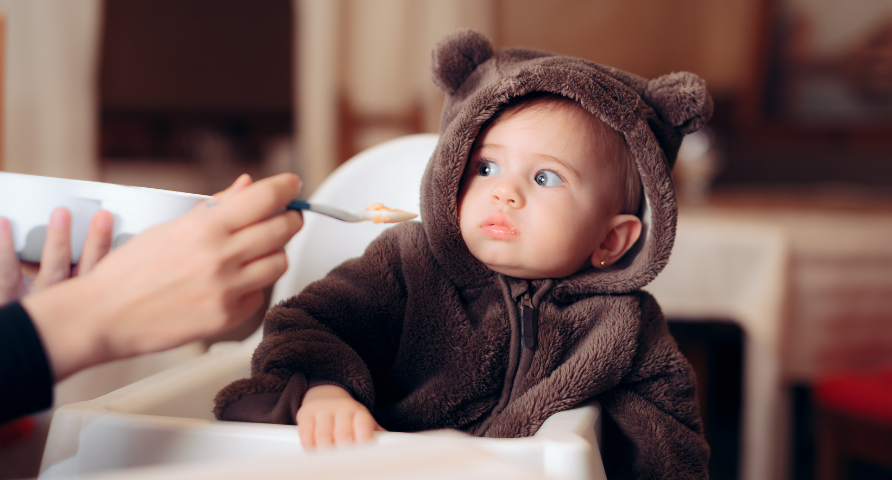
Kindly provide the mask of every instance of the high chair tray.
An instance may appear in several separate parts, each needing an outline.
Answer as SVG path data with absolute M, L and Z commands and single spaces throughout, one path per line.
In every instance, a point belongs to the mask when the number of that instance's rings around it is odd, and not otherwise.
M 157 466 L 123 470 L 81 478 L 85 480 L 241 480 L 247 478 L 261 478 L 265 480 L 319 479 L 332 480 L 414 480 L 418 479 L 435 480 L 544 480 L 548 478 L 540 471 L 529 469 L 521 462 L 476 448 L 451 436 L 420 436 L 407 434 L 413 440 L 393 443 L 316 452 L 313 456 L 300 453 L 283 454 L 247 459 L 232 459 Z
M 218 345 L 206 354 L 93 400 L 60 407 L 55 412 L 44 454 L 40 478 L 62 478 L 72 475 L 95 474 L 136 467 L 218 461 L 253 461 L 273 455 L 289 456 L 290 462 L 314 459 L 303 453 L 295 426 L 214 421 L 211 412 L 214 394 L 229 382 L 249 375 L 249 361 L 257 340 L 256 336 L 243 342 Z M 374 439 L 371 446 L 410 445 L 419 449 L 418 455 L 431 456 L 444 447 L 445 438 L 463 452 L 478 451 L 497 459 L 508 459 L 534 474 L 560 479 L 604 479 L 596 432 L 600 429 L 600 408 L 593 404 L 557 414 L 548 419 L 535 436 L 518 439 L 483 439 L 451 431 L 415 433 L 381 432 Z M 350 462 L 353 457 L 349 448 L 339 458 L 338 462 Z M 453 458 L 451 462 L 462 462 L 461 458 Z

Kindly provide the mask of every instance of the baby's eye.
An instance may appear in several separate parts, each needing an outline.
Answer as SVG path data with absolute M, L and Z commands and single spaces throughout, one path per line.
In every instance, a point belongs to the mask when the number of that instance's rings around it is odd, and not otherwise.
M 478 174 L 481 176 L 489 176 L 494 175 L 500 173 L 500 170 L 497 164 L 493 162 L 482 162 L 478 168 Z
M 559 175 L 552 171 L 544 170 L 537 173 L 535 177 L 535 182 L 541 186 L 548 187 L 553 187 L 558 186 L 563 184 L 563 180 L 561 179 Z

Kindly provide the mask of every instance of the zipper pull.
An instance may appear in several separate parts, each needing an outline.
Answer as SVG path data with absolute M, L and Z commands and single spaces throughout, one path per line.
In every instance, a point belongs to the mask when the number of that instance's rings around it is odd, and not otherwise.
M 537 336 L 537 325 L 536 312 L 532 304 L 529 291 L 526 291 L 523 295 L 520 301 L 521 338 L 521 344 L 523 348 L 531 349 L 535 347 Z

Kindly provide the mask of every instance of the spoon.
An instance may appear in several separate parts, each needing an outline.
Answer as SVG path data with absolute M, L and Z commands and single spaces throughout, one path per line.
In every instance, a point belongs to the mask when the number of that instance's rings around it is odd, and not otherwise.
M 417 214 L 395 209 L 390 209 L 379 203 L 373 203 L 364 211 L 353 213 L 331 206 L 317 203 L 311 203 L 304 200 L 294 199 L 286 207 L 287 209 L 312 211 L 321 214 L 346 222 L 352 222 L 371 221 L 375 223 L 397 223 L 413 219 Z

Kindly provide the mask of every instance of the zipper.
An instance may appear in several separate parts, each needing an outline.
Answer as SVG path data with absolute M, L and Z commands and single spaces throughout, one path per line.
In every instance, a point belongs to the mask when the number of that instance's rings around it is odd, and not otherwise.
M 520 300 L 520 308 L 521 344 L 523 348 L 530 349 L 534 348 L 536 344 L 537 334 L 537 313 L 531 301 L 530 289 L 528 289 L 522 296 Z
M 498 402 L 489 413 L 472 431 L 473 435 L 482 436 L 486 435 L 496 418 L 500 416 L 512 398 L 516 398 L 520 393 L 522 382 L 530 368 L 534 355 L 538 337 L 538 308 L 534 306 L 532 301 L 533 293 L 532 284 L 526 281 L 526 289 L 519 297 L 512 295 L 511 281 L 505 275 L 498 275 L 498 281 L 506 305 L 511 330 L 509 344 L 508 360 L 503 387 Z M 550 291 L 553 285 L 553 280 L 547 279 L 536 292 L 540 297 Z M 517 348 L 519 343 L 522 348 Z

